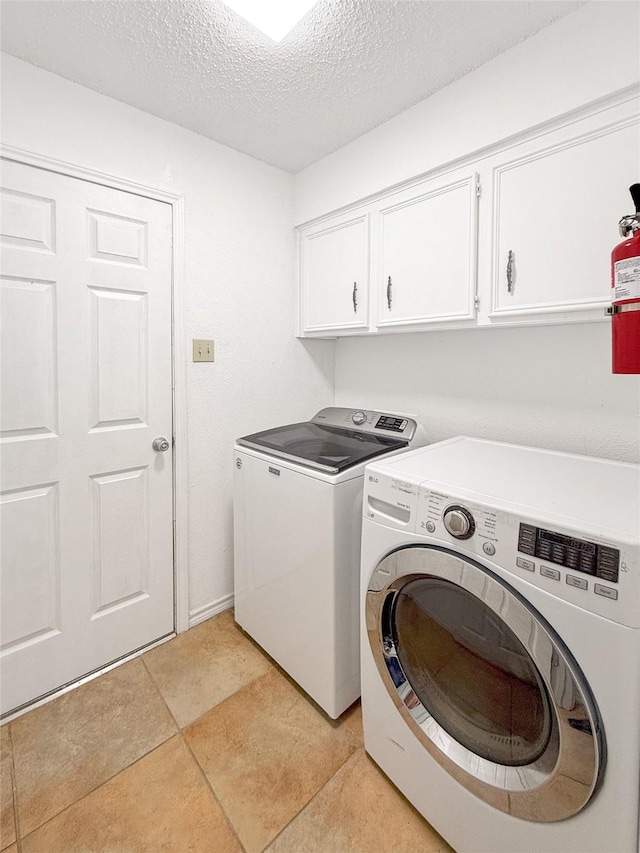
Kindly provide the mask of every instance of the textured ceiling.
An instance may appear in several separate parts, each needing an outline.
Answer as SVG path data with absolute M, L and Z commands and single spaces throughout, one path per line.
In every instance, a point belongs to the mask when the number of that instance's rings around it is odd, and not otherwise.
M 321 0 L 283 42 L 276 45 L 217 0 L 2 0 L 2 50 L 45 69 L 294 173 L 395 115 L 585 3 L 581 2 L 505 0 Z

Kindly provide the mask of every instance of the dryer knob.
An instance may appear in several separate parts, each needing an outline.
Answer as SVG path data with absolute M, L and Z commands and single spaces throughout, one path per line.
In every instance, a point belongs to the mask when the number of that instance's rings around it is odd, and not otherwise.
M 363 424 L 366 421 L 367 417 L 366 413 L 363 411 L 356 411 L 352 416 L 352 420 L 354 424 L 359 425 Z
M 444 513 L 443 520 L 446 530 L 454 537 L 462 540 L 470 538 L 475 533 L 475 522 L 473 516 L 465 507 L 456 505 L 447 508 Z

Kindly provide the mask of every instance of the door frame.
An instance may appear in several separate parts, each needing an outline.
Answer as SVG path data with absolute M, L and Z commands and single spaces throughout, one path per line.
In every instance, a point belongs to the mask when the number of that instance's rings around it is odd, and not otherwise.
M 89 168 L 9 145 L 0 144 L 0 158 L 141 196 L 172 205 L 172 215 L 172 337 L 173 499 L 173 565 L 174 587 L 174 632 L 181 633 L 189 629 L 188 570 L 188 479 L 187 417 L 187 360 L 185 294 L 184 213 L 184 195 L 170 192 Z

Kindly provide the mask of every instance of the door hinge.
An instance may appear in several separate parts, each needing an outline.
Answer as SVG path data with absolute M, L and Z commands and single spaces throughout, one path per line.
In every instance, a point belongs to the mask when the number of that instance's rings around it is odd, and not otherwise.
M 481 195 L 482 190 L 480 181 L 478 180 L 476 184 L 476 196 L 478 197 L 482 196 Z
M 480 298 L 478 294 L 476 294 L 474 298 L 474 306 L 476 310 L 479 309 L 480 305 Z

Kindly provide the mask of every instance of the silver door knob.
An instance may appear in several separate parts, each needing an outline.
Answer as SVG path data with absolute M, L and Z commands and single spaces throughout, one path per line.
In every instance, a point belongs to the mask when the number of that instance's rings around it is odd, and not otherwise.
M 170 443 L 168 439 L 162 436 L 153 439 L 152 446 L 155 451 L 164 452 L 168 450 L 170 446 Z

